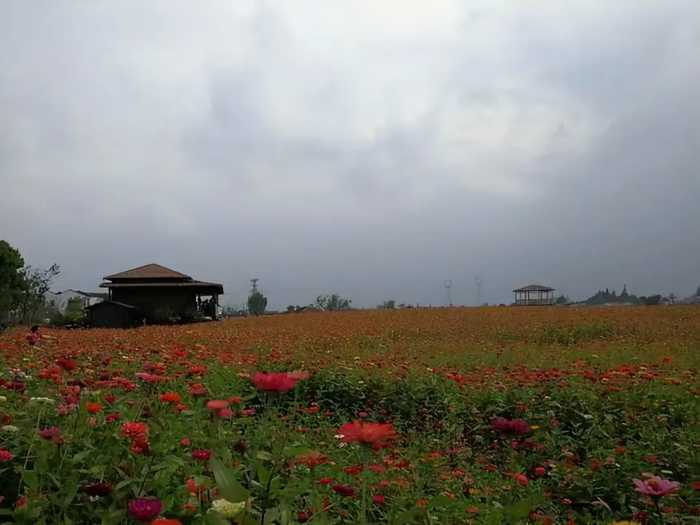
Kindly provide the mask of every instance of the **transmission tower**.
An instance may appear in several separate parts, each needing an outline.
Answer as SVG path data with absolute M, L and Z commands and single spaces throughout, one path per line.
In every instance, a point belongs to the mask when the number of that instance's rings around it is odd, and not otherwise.
M 474 280 L 476 285 L 476 306 L 480 306 L 482 304 L 481 301 L 481 293 L 482 289 L 483 281 L 479 276 L 475 276 Z
M 451 292 L 452 284 L 452 280 L 444 280 L 444 285 L 446 289 L 447 295 L 447 300 L 448 306 L 452 307 L 453 306 Z
M 251 292 L 253 293 L 257 292 L 257 283 L 259 280 L 259 278 L 252 278 L 254 279 L 250 279 L 251 285 Z

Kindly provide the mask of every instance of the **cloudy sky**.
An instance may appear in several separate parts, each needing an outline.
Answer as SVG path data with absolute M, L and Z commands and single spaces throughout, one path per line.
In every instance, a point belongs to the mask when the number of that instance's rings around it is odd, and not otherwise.
M 700 4 L 697 0 L 548 1 L 442 0 L 116 1 L 4 0 L 0 7 L 0 236 L 19 248 L 29 265 L 61 264 L 64 273 L 57 287 L 94 289 L 105 274 L 156 261 L 199 278 L 224 282 L 227 304 L 243 303 L 250 277 L 258 277 L 273 306 L 310 303 L 318 293 L 337 292 L 350 297 L 356 306 L 370 306 L 389 298 L 408 303 L 443 304 L 445 279 L 452 279 L 454 303 L 473 304 L 476 299 L 475 275 L 483 279 L 482 301 L 509 301 L 511 288 L 534 281 L 546 283 L 573 297 L 584 298 L 600 287 L 689 295 L 700 283 Z

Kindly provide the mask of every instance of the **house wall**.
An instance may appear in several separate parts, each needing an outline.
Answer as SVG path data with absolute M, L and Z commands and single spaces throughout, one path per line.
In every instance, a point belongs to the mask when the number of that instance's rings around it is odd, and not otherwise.
M 136 323 L 135 315 L 129 309 L 110 303 L 102 303 L 97 305 L 89 310 L 88 318 L 90 323 L 93 327 L 126 328 L 132 326 Z
M 171 287 L 167 288 L 149 287 L 142 288 L 112 288 L 112 300 L 135 306 L 139 308 L 149 321 L 156 322 L 167 321 L 170 317 L 191 314 L 196 309 L 196 296 L 194 292 L 185 288 Z

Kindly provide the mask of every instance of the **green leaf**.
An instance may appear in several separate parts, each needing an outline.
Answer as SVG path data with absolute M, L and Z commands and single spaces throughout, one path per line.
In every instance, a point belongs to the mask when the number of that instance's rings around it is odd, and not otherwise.
M 210 511 L 205 514 L 204 519 L 204 525 L 229 525 L 229 521 L 220 514 L 214 511 Z
M 218 489 L 222 497 L 231 502 L 235 503 L 247 500 L 250 495 L 249 491 L 242 486 L 237 480 L 235 476 L 235 472 L 231 468 L 227 467 L 215 457 L 210 459 L 209 465 L 214 475 Z

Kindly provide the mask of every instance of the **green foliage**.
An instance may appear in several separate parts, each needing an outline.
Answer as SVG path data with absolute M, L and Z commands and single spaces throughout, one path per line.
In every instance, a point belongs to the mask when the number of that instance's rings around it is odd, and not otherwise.
M 0 323 L 5 322 L 8 318 L 10 313 L 17 305 L 20 297 L 25 287 L 21 272 L 24 265 L 24 261 L 20 253 L 7 242 L 0 239 Z
M 20 322 L 27 324 L 33 323 L 46 316 L 48 311 L 46 297 L 54 280 L 60 273 L 60 267 L 56 264 L 52 264 L 49 268 L 45 269 L 34 268 L 30 266 L 23 268 L 20 273 L 24 282 L 24 286 L 17 305 L 17 315 Z
M 589 323 L 585 324 L 580 324 L 568 327 L 564 326 L 549 326 L 544 328 L 538 338 L 538 344 L 544 344 L 574 345 L 585 342 L 610 339 L 616 335 L 615 329 L 610 325 L 602 323 Z
M 327 311 L 334 311 L 349 310 L 352 301 L 350 299 L 344 298 L 334 292 L 333 294 L 318 295 L 316 299 L 316 306 L 322 310 Z
M 249 296 L 247 304 L 250 315 L 258 316 L 264 314 L 266 309 L 267 303 L 267 299 L 259 290 L 253 290 Z

